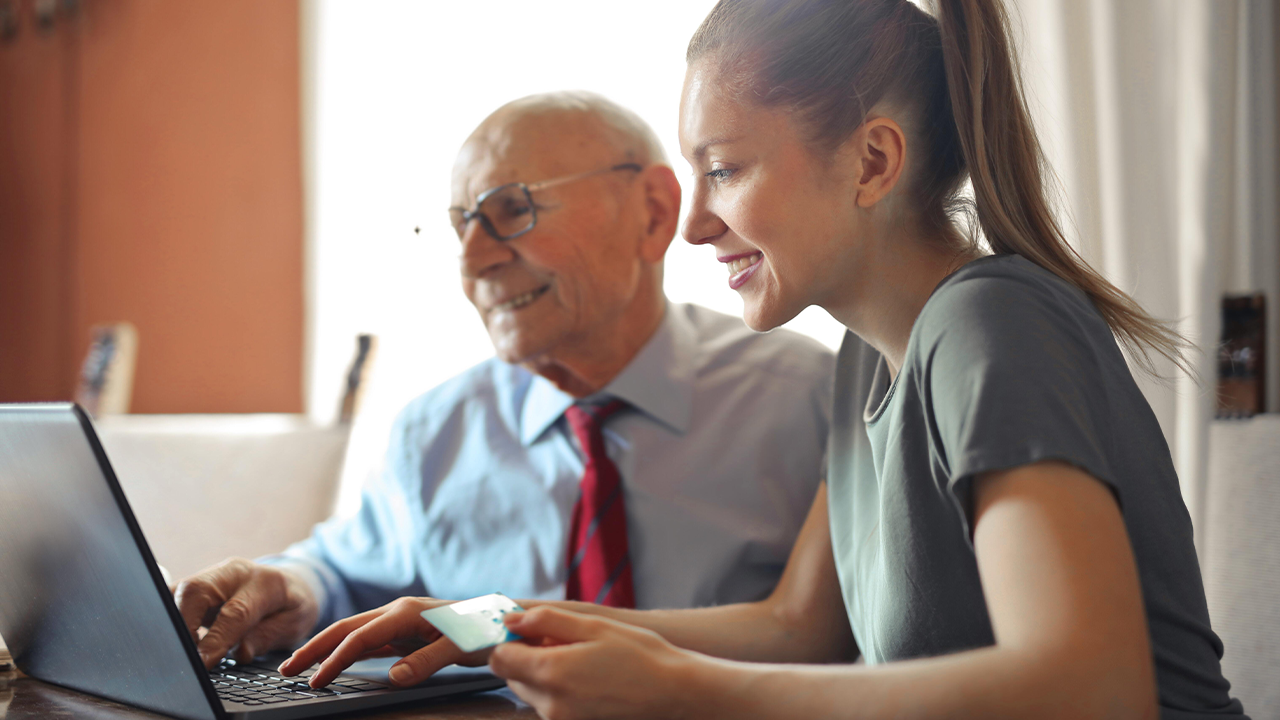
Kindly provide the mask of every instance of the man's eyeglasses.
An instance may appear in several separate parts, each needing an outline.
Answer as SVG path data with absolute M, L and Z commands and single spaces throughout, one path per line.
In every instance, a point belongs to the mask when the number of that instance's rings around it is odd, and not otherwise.
M 635 163 L 625 163 L 610 167 L 542 181 L 529 185 L 520 182 L 506 184 L 487 190 L 478 196 L 476 209 L 470 210 L 456 206 L 449 208 L 450 220 L 459 238 L 463 236 L 470 220 L 478 219 L 489 235 L 500 241 L 511 240 L 532 230 L 537 223 L 537 208 L 531 196 L 532 192 L 606 173 L 621 171 L 642 171 L 642 166 Z

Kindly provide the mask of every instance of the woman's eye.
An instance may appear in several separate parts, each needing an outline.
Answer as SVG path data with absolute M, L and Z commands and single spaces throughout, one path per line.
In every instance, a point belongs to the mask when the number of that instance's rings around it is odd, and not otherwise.
M 722 182 L 730 178 L 733 173 L 733 169 L 723 168 L 715 169 L 705 173 L 705 176 L 717 182 Z

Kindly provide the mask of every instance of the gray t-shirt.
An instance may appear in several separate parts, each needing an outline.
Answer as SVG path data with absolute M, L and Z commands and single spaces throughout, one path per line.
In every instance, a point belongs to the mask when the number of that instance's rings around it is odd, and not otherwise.
M 1135 555 L 1147 612 L 1163 720 L 1185 720 L 1243 714 L 1219 668 L 1223 645 L 1211 629 L 1188 515 L 1166 442 L 1151 409 L 1135 383 L 1108 325 L 1082 291 L 1019 256 L 1003 255 L 972 261 L 942 282 L 923 308 L 910 335 L 903 367 L 891 386 L 882 356 L 849 332 L 838 357 L 828 475 L 832 545 L 850 622 L 861 651 L 869 664 L 937 655 L 995 644 L 971 542 L 972 478 L 979 473 L 1053 459 L 1070 462 L 1109 486 L 1118 499 Z

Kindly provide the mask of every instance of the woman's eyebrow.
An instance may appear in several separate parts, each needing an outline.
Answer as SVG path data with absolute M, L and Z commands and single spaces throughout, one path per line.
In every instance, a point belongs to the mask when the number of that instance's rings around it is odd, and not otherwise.
M 703 158 L 710 147 L 722 144 L 729 144 L 739 140 L 742 136 L 731 137 L 715 138 L 704 142 L 696 146 L 691 156 L 691 159 L 698 160 Z

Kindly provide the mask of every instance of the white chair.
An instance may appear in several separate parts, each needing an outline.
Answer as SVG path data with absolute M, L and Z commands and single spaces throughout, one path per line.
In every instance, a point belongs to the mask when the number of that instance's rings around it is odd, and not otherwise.
M 306 537 L 313 525 L 331 514 L 348 437 L 347 427 L 317 426 L 300 415 L 128 415 L 105 418 L 95 425 L 126 496 L 158 562 L 176 579 L 233 555 L 252 558 L 284 549 L 288 544 Z
M 1280 720 L 1280 415 L 1268 414 L 1245 420 L 1215 421 L 1211 426 L 1202 559 L 1206 593 L 1213 627 L 1224 642 L 1223 672 L 1232 685 L 1232 694 L 1243 702 L 1246 713 L 1254 720 Z

